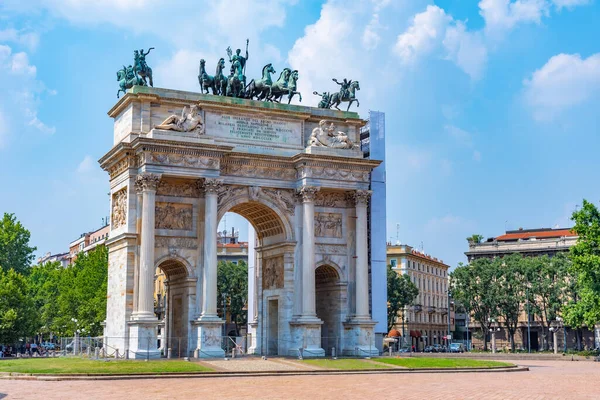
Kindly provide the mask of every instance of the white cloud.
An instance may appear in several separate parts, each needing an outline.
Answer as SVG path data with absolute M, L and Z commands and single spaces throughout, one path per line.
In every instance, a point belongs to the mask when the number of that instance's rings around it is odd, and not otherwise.
M 79 164 L 76 170 L 78 174 L 85 174 L 90 172 L 94 170 L 95 163 L 91 156 L 90 155 L 86 155 L 82 161 Z
M 514 1 L 506 0 L 481 0 L 479 4 L 480 12 L 486 23 L 485 28 L 487 34 L 493 36 L 499 36 L 512 29 L 519 23 L 540 23 L 542 17 L 549 15 L 549 3 L 545 0 L 518 0 Z
M 447 27 L 452 22 L 452 17 L 446 14 L 444 10 L 437 6 L 428 5 L 424 12 L 416 14 L 413 19 L 412 24 L 406 31 L 398 36 L 394 49 L 396 53 L 404 63 L 408 63 L 416 61 L 421 56 L 431 53 L 440 43 L 444 38 Z
M 44 84 L 36 79 L 36 67 L 30 64 L 27 53 L 23 52 L 13 53 L 10 46 L 0 44 L 0 90 L 5 96 L 0 97 L 0 108 L 3 109 L 4 118 L 3 124 L 10 125 L 15 129 L 20 126 L 24 128 L 30 127 L 44 134 L 51 134 L 55 133 L 55 128 L 47 125 L 39 119 L 37 111 L 40 93 L 47 91 Z M 10 130 L 4 128 L 1 139 L 5 146 L 9 141 Z
M 552 2 L 559 10 L 563 8 L 572 8 L 576 6 L 585 5 L 591 4 L 591 0 L 552 0 Z
M 31 51 L 34 51 L 37 47 L 39 43 L 39 33 L 33 32 L 19 31 L 13 28 L 7 28 L 9 29 L 0 30 L 0 42 L 9 42 L 19 44 L 26 47 Z
M 29 64 L 29 62 L 27 54 L 23 52 L 15 53 L 12 58 L 11 69 L 13 73 L 35 75 L 36 73 L 36 67 Z
M 454 62 L 457 66 L 474 79 L 479 79 L 482 77 L 487 60 L 487 49 L 482 36 L 479 32 L 468 32 L 464 23 L 458 21 L 455 26 L 450 26 L 447 30 L 443 43 L 447 53 L 447 58 Z
M 541 120 L 551 120 L 559 113 L 589 100 L 600 88 L 600 53 L 597 53 L 583 60 L 579 54 L 559 54 L 553 57 L 541 68 L 535 71 L 530 78 L 524 81 L 525 93 L 525 100 L 532 110 L 536 119 Z
M 487 50 L 480 33 L 467 31 L 465 23 L 456 21 L 441 8 L 429 5 L 424 12 L 415 15 L 409 28 L 397 38 L 394 50 L 400 59 L 406 64 L 415 62 L 422 57 L 434 53 L 440 52 L 443 57 L 453 62 L 462 70 L 474 79 L 481 78 L 487 59 Z
M 354 44 L 359 41 L 363 31 L 364 19 L 369 14 L 360 9 L 353 7 L 348 7 L 346 3 L 339 1 L 330 1 L 322 6 L 320 17 L 316 23 L 305 27 L 304 36 L 296 40 L 288 55 L 288 60 L 292 68 L 300 71 L 298 84 L 299 90 L 305 97 L 304 103 L 316 105 L 318 101 L 316 96 L 310 95 L 313 91 L 321 92 L 325 90 L 336 91 L 339 87 L 330 81 L 334 76 L 338 79 L 345 78 L 360 81 L 363 77 L 363 71 L 368 71 L 372 59 L 368 58 L 361 47 Z

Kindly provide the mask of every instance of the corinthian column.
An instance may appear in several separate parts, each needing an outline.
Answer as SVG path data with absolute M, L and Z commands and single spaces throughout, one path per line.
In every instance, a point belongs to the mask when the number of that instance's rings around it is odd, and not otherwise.
M 154 277 L 155 273 L 154 262 L 155 234 L 154 236 L 155 222 L 155 200 L 156 192 L 160 179 L 160 175 L 145 173 L 137 176 L 135 186 L 137 191 L 142 193 L 142 207 L 141 236 L 139 266 L 137 302 L 137 311 L 134 312 L 133 319 L 138 320 L 157 320 L 154 311 L 154 300 L 153 296 L 154 288 Z
M 205 197 L 204 258 L 203 281 L 203 294 L 202 313 L 200 319 L 217 319 L 217 222 L 218 193 L 224 181 L 217 179 L 205 179 L 203 186 Z
M 371 192 L 367 190 L 357 190 L 353 195 L 356 208 L 356 281 L 355 287 L 356 289 L 356 319 L 370 319 L 369 310 L 369 291 L 368 268 L 368 243 L 367 234 L 368 230 L 367 213 L 367 207 Z
M 314 201 L 319 188 L 317 187 L 304 186 L 297 191 L 302 199 L 303 204 L 302 237 L 302 318 L 316 318 L 315 295 L 315 254 L 314 231 Z

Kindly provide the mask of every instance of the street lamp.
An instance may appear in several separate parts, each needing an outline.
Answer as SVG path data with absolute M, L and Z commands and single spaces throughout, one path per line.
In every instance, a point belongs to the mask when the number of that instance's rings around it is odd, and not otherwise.
M 549 329 L 553 334 L 554 353 L 556 354 L 558 353 L 558 349 L 557 336 L 558 332 L 562 327 L 563 333 L 563 337 L 564 353 L 568 352 L 567 351 L 566 329 L 565 325 L 564 327 L 563 319 L 559 316 L 556 317 L 557 326 L 555 327 L 550 327 Z
M 496 322 L 494 318 L 488 318 L 488 320 L 490 327 L 490 331 L 492 336 L 491 339 L 492 349 L 492 353 L 496 353 L 496 332 L 500 332 L 500 327 L 495 327 L 494 324 Z

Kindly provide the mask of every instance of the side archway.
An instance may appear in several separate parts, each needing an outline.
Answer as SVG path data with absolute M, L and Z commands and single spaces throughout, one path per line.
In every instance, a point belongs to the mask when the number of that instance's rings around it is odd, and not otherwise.
M 321 344 L 327 355 L 331 355 L 334 347 L 339 351 L 342 342 L 343 328 L 342 323 L 344 306 L 347 296 L 347 285 L 341 281 L 341 275 L 338 267 L 328 264 L 322 263 L 315 268 L 315 281 L 316 309 L 317 317 L 323 321 L 321 328 Z

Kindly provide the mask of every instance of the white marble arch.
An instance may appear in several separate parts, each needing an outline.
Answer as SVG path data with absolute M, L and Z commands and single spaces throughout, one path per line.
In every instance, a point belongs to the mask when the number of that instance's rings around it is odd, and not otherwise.
M 350 300 L 345 300 L 347 312 L 339 315 L 343 320 L 344 354 L 370 354 L 373 347 L 373 323 L 369 307 L 368 208 L 370 193 L 370 173 L 381 161 L 365 159 L 359 149 L 314 148 L 308 142 L 312 131 L 325 120 L 347 134 L 354 143 L 360 141 L 360 130 L 366 123 L 357 114 L 299 106 L 265 103 L 156 88 L 133 88 L 108 113 L 114 120 L 114 145 L 100 160 L 101 167 L 109 173 L 111 193 L 111 231 L 107 245 L 109 252 L 109 280 L 107 298 L 107 317 L 104 334 L 118 348 L 141 358 L 160 357 L 160 351 L 148 339 L 156 336 L 157 321 L 153 300 L 154 276 L 158 264 L 172 271 L 168 280 L 171 303 L 179 301 L 192 327 L 186 332 L 190 340 L 186 355 L 221 358 L 224 354 L 220 337 L 223 321 L 217 314 L 217 221 L 228 211 L 239 213 L 253 224 L 259 238 L 255 278 L 258 303 L 252 325 L 256 337 L 266 335 L 262 321 L 269 321 L 269 339 L 277 335 L 278 346 L 265 348 L 280 354 L 321 356 L 325 354 L 320 342 L 322 321 L 317 317 L 315 303 L 315 270 L 318 266 L 317 256 L 329 265 L 336 261 L 336 270 Z M 200 132 L 173 132 L 156 129 L 156 125 L 189 106 L 199 106 L 206 130 Z M 341 235 L 314 235 L 315 212 L 342 214 Z M 260 339 L 254 349 L 260 352 L 264 343 Z

